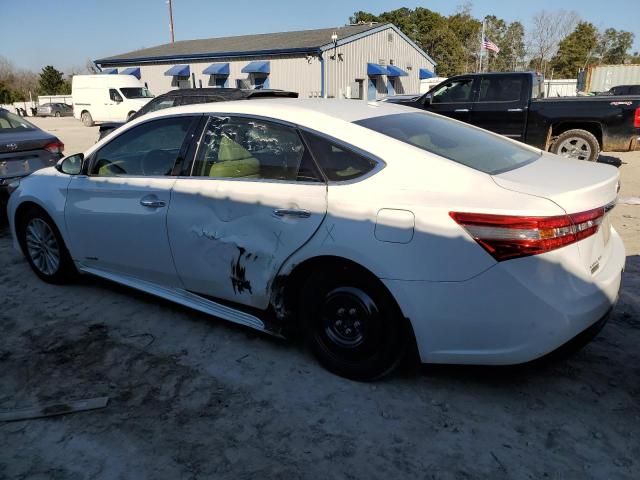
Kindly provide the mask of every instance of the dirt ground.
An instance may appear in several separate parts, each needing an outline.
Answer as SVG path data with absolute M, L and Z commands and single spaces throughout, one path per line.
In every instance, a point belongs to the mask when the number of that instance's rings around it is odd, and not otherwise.
M 386 380 L 373 384 L 350 382 L 324 371 L 300 345 L 268 337 L 97 279 L 86 278 L 74 285 L 58 287 L 39 282 L 20 255 L 13 251 L 7 229 L 0 225 L 0 411 L 101 396 L 111 397 L 107 408 L 44 419 L 0 423 L 0 479 L 111 479 L 294 478 L 555 479 L 640 479 L 640 204 L 640 152 L 624 154 L 611 154 L 607 161 L 619 163 L 622 174 L 621 204 L 613 211 L 613 222 L 626 242 L 628 258 L 621 298 L 610 322 L 591 344 L 567 360 L 524 369 L 467 368 L 406 366 Z M 44 119 L 35 121 L 61 137 L 72 154 L 95 142 L 96 128 L 87 129 L 72 119 Z

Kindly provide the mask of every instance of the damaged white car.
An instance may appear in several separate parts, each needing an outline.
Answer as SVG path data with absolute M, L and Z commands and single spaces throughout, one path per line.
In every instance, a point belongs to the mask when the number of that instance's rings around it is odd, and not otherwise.
M 303 332 L 321 363 L 333 372 L 355 379 L 374 379 L 392 370 L 414 346 L 424 363 L 515 364 L 536 359 L 570 342 L 584 343 L 602 327 L 618 296 L 625 259 L 624 247 L 606 215 L 617 198 L 618 172 L 612 166 L 567 160 L 444 117 L 395 105 L 346 101 L 272 99 L 197 105 L 167 109 L 129 123 L 85 152 L 62 159 L 57 166 L 39 171 L 23 180 L 9 200 L 9 217 L 16 248 L 20 249 L 39 278 L 60 284 L 79 272 L 96 275 L 252 328 L 280 335 L 294 327 Z

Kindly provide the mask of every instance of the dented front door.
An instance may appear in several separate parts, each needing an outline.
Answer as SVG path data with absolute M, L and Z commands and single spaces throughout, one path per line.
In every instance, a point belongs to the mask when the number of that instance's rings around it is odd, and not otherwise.
M 167 226 L 171 248 L 179 277 L 187 290 L 201 294 L 259 308 L 268 307 L 270 288 L 275 276 L 286 259 L 305 244 L 318 229 L 325 216 L 327 205 L 327 188 L 311 156 L 295 127 L 270 120 L 232 116 L 220 117 L 213 116 L 208 119 L 189 178 L 179 178 L 173 188 Z
M 187 290 L 259 308 L 268 307 L 269 288 L 280 267 L 288 257 L 305 244 L 318 228 L 326 213 L 326 185 L 271 182 L 224 180 L 191 178 L 178 180 L 174 186 L 168 220 L 170 243 L 178 273 Z

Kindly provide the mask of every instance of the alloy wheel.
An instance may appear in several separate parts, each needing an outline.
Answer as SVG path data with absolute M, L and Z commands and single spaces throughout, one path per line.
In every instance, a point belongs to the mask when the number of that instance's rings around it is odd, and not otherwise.
M 561 142 L 556 153 L 564 157 L 582 160 L 588 160 L 591 156 L 591 147 L 588 142 L 581 138 L 575 137 L 570 137 Z
M 26 228 L 26 243 L 28 254 L 34 265 L 42 274 L 50 276 L 55 274 L 60 266 L 60 249 L 55 235 L 49 224 L 40 218 L 37 217 L 30 220 Z

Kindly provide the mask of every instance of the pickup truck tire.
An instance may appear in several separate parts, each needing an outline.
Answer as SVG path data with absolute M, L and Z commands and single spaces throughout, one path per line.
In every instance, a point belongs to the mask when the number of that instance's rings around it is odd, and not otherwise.
M 82 123 L 83 121 L 84 126 L 90 127 L 94 125 L 94 122 L 90 113 L 86 111 L 82 113 L 81 118 Z
M 554 153 L 564 157 L 589 161 L 596 161 L 599 155 L 600 151 L 598 140 L 593 134 L 588 131 L 580 129 L 573 129 L 565 132 L 556 137 L 549 150 Z

